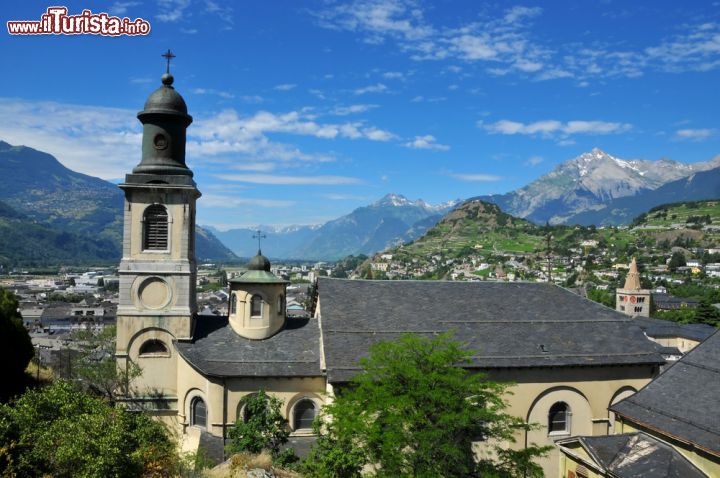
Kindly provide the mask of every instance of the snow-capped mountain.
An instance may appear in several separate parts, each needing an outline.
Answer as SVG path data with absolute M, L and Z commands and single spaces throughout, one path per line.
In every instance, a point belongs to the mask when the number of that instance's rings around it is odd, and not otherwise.
M 401 195 L 391 193 L 369 205 L 355 209 L 351 213 L 321 225 L 277 227 L 259 227 L 268 236 L 263 242 L 263 252 L 271 258 L 329 260 L 339 259 L 351 254 L 371 254 L 396 244 L 412 240 L 418 237 L 440 220 L 442 216 L 460 202 L 460 199 L 437 205 L 432 205 L 420 199 L 411 200 Z M 247 228 L 226 231 L 212 230 L 231 249 L 240 256 L 247 257 L 255 253 L 256 243 L 252 238 L 253 231 Z
M 481 196 L 480 199 L 495 203 L 505 212 L 537 222 L 563 223 L 572 216 L 585 211 L 600 209 L 608 202 L 618 198 L 634 196 L 645 191 L 653 190 L 667 183 L 687 176 L 696 172 L 708 170 L 720 166 L 720 157 L 707 162 L 687 164 L 665 159 L 655 161 L 634 159 L 628 160 L 618 158 L 596 148 L 559 165 L 552 171 L 524 187 L 512 192 L 500 195 Z

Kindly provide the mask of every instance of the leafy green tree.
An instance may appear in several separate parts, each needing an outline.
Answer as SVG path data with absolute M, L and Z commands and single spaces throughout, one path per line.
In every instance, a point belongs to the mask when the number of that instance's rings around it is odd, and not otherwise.
M 466 350 L 447 333 L 432 339 L 408 334 L 393 342 L 381 342 L 371 347 L 369 357 L 360 361 L 363 371 L 354 377 L 349 387 L 339 390 L 335 400 L 324 408 L 323 415 L 329 417 L 321 438 L 304 464 L 305 472 L 310 476 L 349 477 L 358 476 L 361 464 L 371 464 L 377 477 L 417 477 L 464 476 L 533 477 L 542 476 L 542 469 L 531 460 L 543 455 L 548 449 L 531 446 L 519 453 L 494 446 L 498 459 L 476 463 L 473 442 L 490 440 L 512 441 L 516 431 L 532 428 L 521 419 L 504 413 L 505 403 L 502 397 L 508 386 L 487 380 L 483 374 L 473 372 L 462 366 L 470 364 L 474 352 Z M 358 455 L 347 456 L 352 451 Z
M 91 396 L 78 390 L 69 382 L 59 380 L 47 387 L 28 391 L 11 405 L 0 405 L 0 476 L 35 477 L 48 476 L 61 477 L 102 478 L 148 476 L 174 476 L 179 463 L 174 444 L 163 425 L 140 413 L 132 413 L 110 406 L 105 400 Z
M 80 352 L 73 354 L 71 369 L 72 373 L 70 377 L 89 392 L 113 401 L 120 396 L 127 396 L 132 394 L 132 381 L 143 373 L 141 368 L 130 360 L 126 369 L 119 369 L 114 355 L 116 347 L 116 327 L 106 327 L 101 331 L 83 330 L 74 332 L 74 340 L 80 344 Z
M 616 298 L 614 294 L 608 291 L 599 289 L 589 289 L 587 292 L 587 297 L 591 300 L 599 303 L 611 308 L 615 308 L 615 302 Z
M 697 322 L 709 325 L 716 326 L 720 321 L 720 312 L 710 301 L 706 300 L 702 300 L 698 306 L 695 311 L 695 315 L 694 319 L 696 323 Z
M 28 333 L 22 323 L 22 318 L 18 310 L 18 302 L 13 293 L 0 288 L 0 362 L 3 366 L 3 377 L 0 381 L 0 400 L 6 399 L 16 393 L 21 392 L 25 381 L 25 370 L 34 354 L 33 347 Z
M 686 258 L 682 252 L 674 252 L 671 257 L 669 264 L 668 262 L 668 267 L 670 271 L 676 271 L 678 267 L 686 266 Z
M 281 446 L 287 443 L 290 432 L 288 422 L 281 413 L 282 401 L 275 397 L 267 394 L 263 389 L 256 394 L 248 395 L 244 400 L 242 417 L 241 415 L 227 435 L 231 441 L 228 448 L 231 453 L 242 452 L 248 452 L 257 454 L 266 449 L 274 458 L 284 462 L 293 461 L 287 454 L 281 454 Z

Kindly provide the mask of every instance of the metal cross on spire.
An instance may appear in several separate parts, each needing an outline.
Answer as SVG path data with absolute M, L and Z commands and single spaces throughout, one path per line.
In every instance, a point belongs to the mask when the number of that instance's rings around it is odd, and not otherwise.
M 258 254 L 262 253 L 261 252 L 261 239 L 267 238 L 266 234 L 263 234 L 261 230 L 258 228 L 255 232 L 252 237 L 255 239 L 258 239 Z
M 169 74 L 170 63 L 171 59 L 176 57 L 177 56 L 173 54 L 169 48 L 167 51 L 167 52 L 161 55 L 162 57 L 166 58 L 167 62 L 167 66 L 166 73 Z

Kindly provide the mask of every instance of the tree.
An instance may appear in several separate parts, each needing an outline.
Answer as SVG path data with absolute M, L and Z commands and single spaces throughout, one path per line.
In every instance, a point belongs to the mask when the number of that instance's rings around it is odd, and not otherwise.
M 0 288 L 0 361 L 3 365 L 3 378 L 0 382 L 0 401 L 8 398 L 14 394 L 22 391 L 24 381 L 24 372 L 33 356 L 34 352 L 31 340 L 27 331 L 23 325 L 21 315 L 18 311 L 18 302 L 13 293 Z
M 263 389 L 256 394 L 248 395 L 243 402 L 243 413 L 237 420 L 233 428 L 229 431 L 228 436 L 231 441 L 229 447 L 229 452 L 248 452 L 256 454 L 260 453 L 264 450 L 269 451 L 273 458 L 286 463 L 293 460 L 289 456 L 294 457 L 294 451 L 281 455 L 281 446 L 287 443 L 290 432 L 288 423 L 281 412 L 282 401 L 276 397 L 268 395 Z
M 76 389 L 71 383 L 60 380 L 47 387 L 28 391 L 12 405 L 0 405 L 0 476 L 42 476 L 100 478 L 110 477 L 161 476 L 175 476 L 179 462 L 174 445 L 163 425 L 140 413 L 127 412 L 109 405 L 105 400 L 91 396 Z
M 119 369 L 115 358 L 116 340 L 116 326 L 106 327 L 101 331 L 83 330 L 74 332 L 74 340 L 82 346 L 78 354 L 73 354 L 71 369 L 72 373 L 71 379 L 75 380 L 88 391 L 112 401 L 119 396 L 127 396 L 131 394 L 131 382 L 142 374 L 141 368 L 130 360 L 126 369 Z
M 705 299 L 701 301 L 695 311 L 695 322 L 697 322 L 713 326 L 716 326 L 720 321 L 720 311 L 709 301 Z
M 542 476 L 541 468 L 531 460 L 544 454 L 548 449 L 531 446 L 521 451 L 508 451 L 494 445 L 498 460 L 476 462 L 472 443 L 492 439 L 501 442 L 513 441 L 514 432 L 531 428 L 521 419 L 504 413 L 505 401 L 501 398 L 508 386 L 486 380 L 485 375 L 468 370 L 474 351 L 465 350 L 447 333 L 432 339 L 408 334 L 393 342 L 381 342 L 371 347 L 369 357 L 360 360 L 363 371 L 354 377 L 347 388 L 339 390 L 334 401 L 323 409 L 321 416 L 326 418 L 322 436 L 303 466 L 309 476 L 357 477 L 362 464 L 372 464 L 376 477 L 398 477 L 475 476 L 479 473 L 501 477 L 521 476 L 532 477 Z M 345 455 L 354 449 L 361 459 L 356 461 Z
M 678 267 L 686 266 L 686 259 L 683 253 L 678 251 L 673 253 L 670 260 L 668 264 L 668 268 L 672 271 L 676 271 Z

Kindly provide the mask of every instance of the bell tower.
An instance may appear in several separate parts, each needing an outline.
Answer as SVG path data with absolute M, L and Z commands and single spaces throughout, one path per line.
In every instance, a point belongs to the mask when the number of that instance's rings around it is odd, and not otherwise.
M 131 362 L 139 365 L 142 375 L 129 384 L 128 395 L 162 397 L 166 402 L 176 398 L 176 355 L 172 341 L 192 338 L 197 307 L 196 296 L 195 220 L 196 201 L 201 195 L 185 162 L 186 128 L 193 122 L 183 98 L 173 87 L 174 78 L 169 72 L 169 62 L 172 55 L 168 49 L 168 69 L 161 79 L 162 85 L 149 96 L 138 118 L 143 125 L 142 159 L 119 186 L 125 193 L 124 216 L 123 253 L 119 268 L 120 284 L 117 317 L 117 339 L 116 354 L 119 369 L 130 370 Z M 154 407 L 149 402 L 145 407 L 151 409 L 173 406 L 166 403 Z

